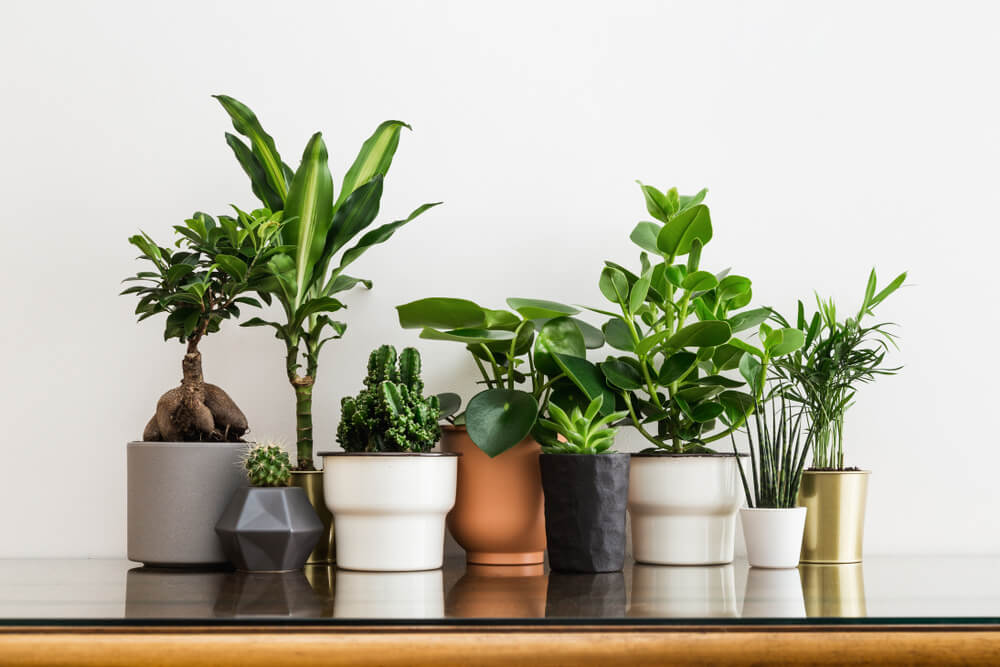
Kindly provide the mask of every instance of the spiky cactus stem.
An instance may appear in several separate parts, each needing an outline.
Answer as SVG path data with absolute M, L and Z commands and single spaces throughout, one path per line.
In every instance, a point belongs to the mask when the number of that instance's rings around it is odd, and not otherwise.
M 291 475 L 291 466 L 288 454 L 279 445 L 267 444 L 253 447 L 248 451 L 244 464 L 251 485 L 258 487 L 283 487 L 288 485 Z

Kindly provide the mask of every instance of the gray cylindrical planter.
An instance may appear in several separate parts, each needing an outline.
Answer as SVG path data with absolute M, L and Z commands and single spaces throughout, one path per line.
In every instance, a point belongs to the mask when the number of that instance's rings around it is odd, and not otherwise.
M 127 559 L 150 566 L 169 567 L 193 567 L 225 564 L 227 560 L 214 529 L 216 524 L 236 490 L 247 485 L 247 480 L 240 464 L 248 443 L 192 442 L 129 442 L 127 448 Z
M 628 454 L 613 453 L 596 455 L 570 454 L 542 454 L 539 459 L 545 500 L 545 523 L 550 567 L 555 571 L 578 572 L 614 572 L 623 569 L 626 543 L 626 512 L 628 496 L 630 458 Z
M 304 490 L 298 487 L 249 487 L 238 489 L 223 513 L 215 529 L 221 540 L 223 550 L 229 560 L 237 569 L 246 571 L 281 572 L 301 569 L 318 542 L 324 529 Z

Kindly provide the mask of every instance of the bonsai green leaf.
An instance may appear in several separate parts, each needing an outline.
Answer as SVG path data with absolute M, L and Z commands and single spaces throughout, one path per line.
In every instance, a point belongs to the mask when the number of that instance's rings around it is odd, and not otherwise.
M 267 182 L 275 193 L 284 201 L 289 193 L 289 187 L 284 166 L 277 151 L 272 137 L 264 131 L 254 113 L 246 106 L 234 98 L 224 95 L 214 95 L 229 115 L 236 131 L 250 139 L 253 154 L 259 162 L 267 177 Z
M 696 271 L 687 275 L 683 280 L 681 286 L 691 292 L 700 292 L 709 290 L 715 288 L 719 283 L 715 276 L 711 273 L 707 271 Z
M 461 399 L 459 395 L 454 393 L 445 393 L 437 394 L 437 398 L 439 402 L 440 418 L 443 419 L 449 417 L 458 412 L 461 406 Z
M 215 257 L 215 263 L 219 265 L 225 272 L 240 282 L 245 281 L 247 276 L 248 268 L 245 262 L 237 257 L 231 255 L 221 254 Z M 188 265 L 180 265 L 171 268 L 174 269 Z
M 580 312 L 578 308 L 552 301 L 526 298 L 508 298 L 507 301 L 508 306 L 518 312 L 524 319 L 556 318 L 568 315 L 574 315 Z
M 538 409 L 537 400 L 530 394 L 516 390 L 500 389 L 489 389 L 478 394 L 469 402 L 465 415 L 469 436 L 478 447 L 491 458 L 500 454 L 522 441 L 530 432 L 536 421 Z
M 708 190 L 706 188 L 699 191 L 696 195 L 690 196 L 679 196 L 678 207 L 678 212 L 684 211 L 702 202 L 707 194 Z
M 606 340 L 608 344 L 616 349 L 631 352 L 635 351 L 635 344 L 630 331 L 626 322 L 619 318 L 614 318 L 605 323 L 602 328 Z
M 687 372 L 697 362 L 697 355 L 691 352 L 681 351 L 672 355 L 665 360 L 658 374 L 658 380 L 661 385 L 667 385 L 672 383 L 677 380 Z
M 733 332 L 740 332 L 758 326 L 769 318 L 772 312 L 770 308 L 765 307 L 755 309 L 738 313 L 728 319 Z
M 751 279 L 741 276 L 733 275 L 729 275 L 720 280 L 717 292 L 717 298 L 722 301 L 728 301 L 746 293 L 751 289 Z
M 488 343 L 498 341 L 509 341 L 514 338 L 513 332 L 501 330 L 490 330 L 474 328 L 465 328 L 441 331 L 431 328 L 424 328 L 419 336 L 423 339 L 449 341 L 467 343 Z
M 166 273 L 166 282 L 169 284 L 176 284 L 183 278 L 191 273 L 195 268 L 189 264 L 176 264 L 169 268 Z M 138 289 L 130 288 L 138 291 L 145 288 L 139 286 Z
M 696 422 L 702 423 L 711 421 L 717 418 L 725 412 L 725 408 L 722 403 L 711 401 L 707 401 L 694 406 L 691 410 L 691 418 Z
M 483 327 L 486 323 L 486 313 L 482 307 L 470 300 L 442 297 L 432 297 L 418 300 L 396 307 L 400 326 L 407 329 L 416 328 L 453 329 Z
M 614 411 L 615 403 L 613 392 L 607 386 L 600 370 L 586 359 L 556 353 L 551 356 L 561 369 L 586 396 L 590 401 L 600 396 L 604 398 L 601 410 L 601 414 L 609 414 Z
M 602 271 L 599 282 L 599 286 L 601 293 L 611 302 L 620 304 L 624 307 L 627 303 L 628 295 L 628 282 L 624 273 L 617 269 L 610 267 L 605 267 Z
M 586 347 L 583 335 L 573 320 L 567 316 L 549 320 L 541 329 L 535 342 L 534 357 L 535 365 L 541 372 L 550 377 L 557 375 L 561 372 L 559 365 L 550 357 L 553 352 L 581 358 L 586 357 Z
M 441 204 L 441 202 L 423 204 L 412 212 L 407 218 L 382 225 L 366 233 L 356 245 L 345 251 L 341 257 L 338 273 L 358 258 L 370 247 L 387 241 L 400 228 L 413 220 L 427 210 Z
M 660 253 L 657 243 L 657 238 L 662 226 L 653 222 L 646 221 L 639 222 L 632 232 L 630 238 L 635 244 L 648 251 L 659 255 Z
M 225 136 L 227 143 L 233 151 L 236 158 L 251 181 L 251 187 L 253 192 L 264 205 L 273 211 L 281 211 L 284 206 L 284 200 L 272 187 L 262 165 L 250 149 L 236 136 L 227 132 Z
M 300 168 L 296 171 L 288 192 L 284 215 L 285 225 L 282 233 L 295 247 L 295 296 L 294 303 L 296 307 L 303 301 L 313 277 L 313 271 L 322 256 L 328 231 L 332 221 L 331 211 L 333 191 L 332 179 L 327 163 L 327 152 L 321 133 L 315 133 L 305 148 Z
M 693 239 L 699 239 L 703 245 L 707 244 L 712 237 L 712 231 L 709 210 L 706 206 L 699 204 L 679 213 L 663 226 L 657 237 L 657 246 L 661 254 L 672 257 L 683 255 L 689 253 Z
M 648 212 L 655 218 L 665 223 L 667 222 L 677 209 L 675 202 L 670 201 L 666 195 L 654 187 L 645 185 L 637 180 L 643 192 Z
M 779 357 L 790 353 L 802 347 L 805 341 L 805 334 L 801 331 L 795 328 L 788 327 L 775 330 L 768 335 L 765 341 L 765 348 L 771 357 Z
M 577 326 L 581 332 L 584 338 L 585 346 L 588 349 L 600 349 L 605 343 L 605 337 L 601 331 L 588 323 L 576 318 L 570 318 Z
M 696 322 L 681 329 L 666 341 L 665 346 L 670 349 L 677 350 L 686 347 L 710 347 L 722 345 L 731 339 L 731 328 L 727 322 L 719 321 L 706 321 L 704 322 Z
M 597 364 L 606 379 L 610 384 L 623 390 L 630 391 L 642 388 L 643 384 L 641 375 L 636 369 L 627 363 L 614 358 L 609 358 L 607 361 Z
M 402 126 L 411 129 L 409 125 L 401 121 L 392 120 L 381 123 L 371 136 L 364 142 L 354 162 L 345 174 L 339 195 L 334 207 L 339 208 L 344 201 L 360 186 L 371 181 L 376 175 L 385 176 L 390 166 L 398 145 L 399 137 Z

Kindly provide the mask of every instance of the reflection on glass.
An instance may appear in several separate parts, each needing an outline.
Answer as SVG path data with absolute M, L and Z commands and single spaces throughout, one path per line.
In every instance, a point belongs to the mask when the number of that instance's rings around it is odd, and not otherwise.
M 449 592 L 447 599 L 447 615 L 453 617 L 476 618 L 536 618 L 545 616 L 548 579 L 542 564 L 519 566 L 487 565 L 468 564 L 465 573 Z
M 806 613 L 799 573 L 796 569 L 770 569 L 751 567 L 749 571 L 744 596 L 742 611 L 742 618 L 804 618 Z
M 545 616 L 549 618 L 621 618 L 626 614 L 626 595 L 624 574 L 620 572 L 588 574 L 551 572 L 548 578 L 547 597 Z
M 633 568 L 631 604 L 628 610 L 628 617 L 706 618 L 738 616 L 734 579 L 734 569 L 732 564 L 709 566 L 667 566 L 637 564 Z
M 323 610 L 323 601 L 311 587 L 303 572 L 299 570 L 290 572 L 234 572 L 227 575 L 218 596 L 214 609 L 216 616 L 230 618 L 265 617 L 319 617 Z
M 233 573 L 224 570 L 172 569 L 137 567 L 129 570 L 126 575 L 126 595 L 125 618 L 169 618 L 173 619 L 213 617 L 215 604 L 226 577 Z
M 328 618 L 333 616 L 333 607 L 335 595 L 336 566 L 331 564 L 307 564 L 303 571 L 306 578 L 313 590 L 322 601 L 322 617 Z
M 803 593 L 807 615 L 811 618 L 850 617 L 866 617 L 867 613 L 862 562 L 848 564 L 800 564 L 799 568 Z
M 335 580 L 334 616 L 338 618 L 397 619 L 440 618 L 444 612 L 442 569 L 412 572 L 369 572 L 337 570 Z

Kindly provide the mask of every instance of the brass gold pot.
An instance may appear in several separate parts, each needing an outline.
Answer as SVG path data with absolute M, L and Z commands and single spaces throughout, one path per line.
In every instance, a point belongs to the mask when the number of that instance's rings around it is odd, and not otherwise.
M 863 570 L 862 563 L 850 563 L 846 564 L 803 564 L 798 567 L 807 617 L 814 618 L 866 617 L 867 615 Z
M 864 524 L 868 484 L 871 471 L 816 471 L 808 470 L 803 472 L 797 505 L 807 507 L 805 526 L 800 560 L 804 563 L 856 563 L 862 561 Z
M 304 489 L 309 501 L 323 525 L 324 530 L 316 547 L 307 560 L 307 564 L 323 564 L 335 562 L 335 538 L 333 518 L 325 502 L 323 488 L 323 471 L 292 471 L 291 485 Z

